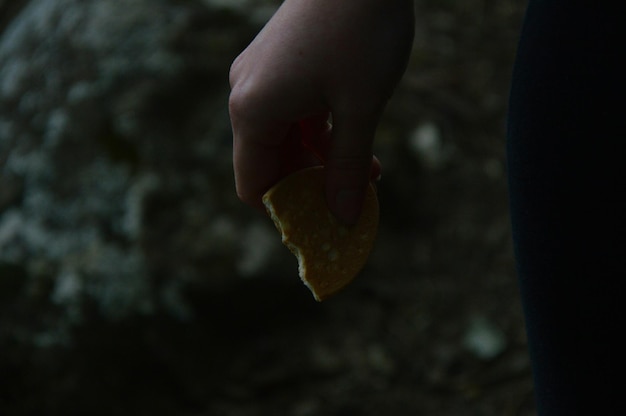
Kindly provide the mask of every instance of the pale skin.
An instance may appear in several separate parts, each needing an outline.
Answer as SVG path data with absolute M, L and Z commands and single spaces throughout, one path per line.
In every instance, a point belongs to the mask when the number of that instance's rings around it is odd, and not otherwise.
M 353 224 L 361 212 L 366 187 L 371 179 L 379 176 L 381 168 L 372 151 L 376 128 L 383 110 L 405 69 L 413 38 L 413 4 L 411 0 L 286 0 L 254 40 L 233 62 L 230 73 L 231 92 L 229 105 L 233 134 L 233 160 L 237 194 L 243 202 L 261 208 L 261 198 L 264 192 L 292 171 L 319 163 L 310 151 L 300 145 L 302 134 L 306 134 L 325 165 L 327 202 L 330 210 L 344 223 Z M 328 122 L 330 114 L 332 127 Z

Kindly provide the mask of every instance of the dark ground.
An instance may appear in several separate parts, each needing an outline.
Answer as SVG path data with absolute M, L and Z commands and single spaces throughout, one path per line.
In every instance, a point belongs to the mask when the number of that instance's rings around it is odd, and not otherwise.
M 96 318 L 76 330 L 73 346 L 41 349 L 18 344 L 5 349 L 0 385 L 2 415 L 213 415 L 236 416 L 269 415 L 384 415 L 525 416 L 533 414 L 532 387 L 514 271 L 507 213 L 504 154 L 504 132 L 507 86 L 524 2 L 508 0 L 436 1 L 418 0 L 416 45 L 410 67 L 390 105 L 380 128 L 376 151 L 384 166 L 379 191 L 382 212 L 379 242 L 365 271 L 343 293 L 318 305 L 297 278 L 295 261 L 285 248 L 285 262 L 293 262 L 293 275 L 266 275 L 253 279 L 237 279 L 220 289 L 196 287 L 188 296 L 197 318 L 185 323 L 168 316 L 143 317 L 114 323 Z

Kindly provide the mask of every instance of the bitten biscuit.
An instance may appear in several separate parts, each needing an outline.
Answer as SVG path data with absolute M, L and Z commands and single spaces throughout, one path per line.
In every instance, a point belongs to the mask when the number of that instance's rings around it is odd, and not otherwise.
M 361 216 L 355 225 L 347 226 L 338 221 L 328 209 L 325 195 L 324 170 L 321 166 L 302 170 L 285 178 L 264 194 L 263 202 L 268 212 L 282 236 L 282 241 L 298 259 L 300 278 L 311 291 L 317 301 L 322 301 L 340 290 L 353 280 L 366 263 L 375 241 L 379 218 L 379 208 L 375 188 L 369 184 Z

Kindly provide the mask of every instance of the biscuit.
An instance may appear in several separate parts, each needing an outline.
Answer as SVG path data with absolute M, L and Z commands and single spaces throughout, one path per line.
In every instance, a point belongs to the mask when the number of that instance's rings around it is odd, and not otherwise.
M 321 301 L 338 292 L 352 281 L 365 265 L 375 242 L 379 219 L 379 207 L 375 189 L 372 183 L 368 186 L 362 212 L 356 224 L 349 226 L 342 223 L 331 213 L 327 206 L 325 192 L 325 175 L 323 167 L 313 167 L 296 172 L 282 180 L 264 194 L 263 201 L 268 213 L 282 236 L 282 241 L 297 258 L 300 278 L 310 290 L 317 301 Z

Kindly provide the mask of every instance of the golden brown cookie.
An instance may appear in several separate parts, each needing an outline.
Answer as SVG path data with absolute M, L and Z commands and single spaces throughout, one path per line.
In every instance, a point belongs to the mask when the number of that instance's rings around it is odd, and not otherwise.
M 282 241 L 298 259 L 300 277 L 304 283 L 312 292 L 316 300 L 322 301 L 340 290 L 352 281 L 365 264 L 373 247 L 378 227 L 379 209 L 375 188 L 370 184 L 368 188 L 362 213 L 356 224 L 352 226 L 347 226 L 338 221 L 326 206 L 324 170 L 321 166 L 299 171 L 285 178 L 265 193 L 262 200 L 268 212 L 282 236 Z

